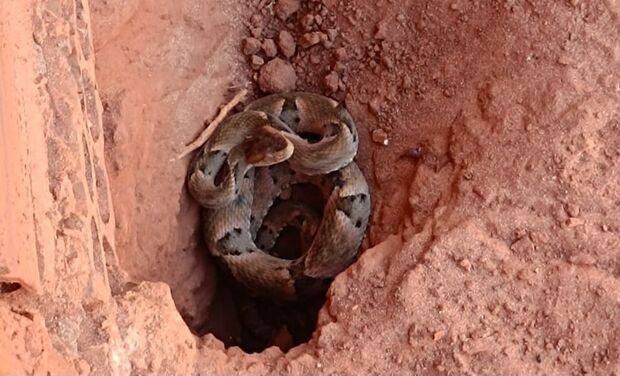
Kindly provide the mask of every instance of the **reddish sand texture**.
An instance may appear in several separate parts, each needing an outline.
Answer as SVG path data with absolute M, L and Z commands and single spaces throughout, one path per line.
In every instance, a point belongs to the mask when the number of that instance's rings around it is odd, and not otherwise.
M 308 0 L 108 0 L 0 1 L 0 374 L 186 374 L 199 372 L 213 374 L 620 374 L 620 4 L 615 0 L 518 1 Z M 217 315 L 218 331 L 234 331 L 234 323 L 212 306 L 218 285 L 215 270 L 198 238 L 199 210 L 183 188 L 189 159 L 173 159 L 232 95 L 245 86 L 255 98 L 263 93 L 295 89 L 323 93 L 344 102 L 358 124 L 361 141 L 358 161 L 371 186 L 374 205 L 371 224 L 360 259 L 333 282 L 311 340 L 284 353 L 275 346 L 257 354 L 246 354 L 236 347 L 227 348 L 211 334 L 196 336 Z

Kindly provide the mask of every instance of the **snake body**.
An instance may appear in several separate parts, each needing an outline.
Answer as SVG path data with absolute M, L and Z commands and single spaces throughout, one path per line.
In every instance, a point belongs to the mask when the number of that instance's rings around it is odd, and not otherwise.
M 356 126 L 346 109 L 332 99 L 315 94 L 295 92 L 267 96 L 250 103 L 243 111 L 228 117 L 221 123 L 198 154 L 190 168 L 188 184 L 190 193 L 203 207 L 203 235 L 210 253 L 230 271 L 235 280 L 255 295 L 286 301 L 296 300 L 322 292 L 328 281 L 352 263 L 365 233 L 370 212 L 370 196 L 365 178 L 353 159 L 356 155 L 359 141 Z M 288 258 L 275 254 L 272 247 L 287 226 L 297 229 L 300 239 L 297 245 L 303 250 Z M 318 196 L 323 205 L 319 208 L 308 204 Z M 305 185 L 317 188 L 310 193 L 296 189 Z

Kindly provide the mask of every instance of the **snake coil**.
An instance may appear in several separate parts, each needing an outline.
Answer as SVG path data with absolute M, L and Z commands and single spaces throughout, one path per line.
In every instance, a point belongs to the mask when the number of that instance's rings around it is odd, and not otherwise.
M 322 292 L 329 281 L 353 262 L 367 227 L 370 210 L 370 196 L 365 178 L 353 160 L 357 152 L 359 140 L 356 127 L 347 110 L 331 98 L 309 93 L 296 92 L 266 96 L 251 103 L 242 111 L 226 118 L 199 152 L 190 168 L 188 183 L 189 191 L 203 208 L 203 234 L 209 250 L 231 273 L 235 280 L 256 295 L 287 302 Z M 273 249 L 287 226 L 297 229 L 300 238 L 297 245 L 302 252 L 292 252 L 293 257 L 282 257 Z M 324 205 L 318 208 L 310 204 L 318 195 Z M 314 191 L 300 190 L 301 185 L 316 187 Z

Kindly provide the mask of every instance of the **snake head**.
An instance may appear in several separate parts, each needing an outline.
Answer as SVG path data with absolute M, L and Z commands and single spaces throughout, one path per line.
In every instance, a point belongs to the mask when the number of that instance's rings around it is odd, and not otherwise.
M 260 128 L 255 132 L 247 136 L 241 146 L 245 155 L 245 159 L 247 163 L 257 167 L 268 166 L 280 163 L 287 160 L 292 156 L 294 149 L 293 143 L 283 136 L 281 131 L 269 126 L 265 126 Z

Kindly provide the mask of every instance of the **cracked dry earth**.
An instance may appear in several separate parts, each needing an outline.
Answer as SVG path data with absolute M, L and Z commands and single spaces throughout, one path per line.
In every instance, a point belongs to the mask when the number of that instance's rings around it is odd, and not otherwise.
M 216 1 L 178 0 L 32 0 L 0 4 L 0 374 L 318 374 L 620 374 L 620 5 L 617 0 L 514 1 L 274 0 Z M 374 204 L 371 224 L 359 259 L 333 282 L 310 340 L 285 352 L 274 346 L 253 355 L 229 345 L 239 326 L 229 315 L 227 286 L 219 279 L 198 234 L 198 208 L 183 188 L 188 159 L 172 160 L 240 87 L 250 88 L 252 98 L 273 91 L 297 89 L 323 93 L 344 102 L 358 124 L 361 140 L 358 162 L 370 182 Z

